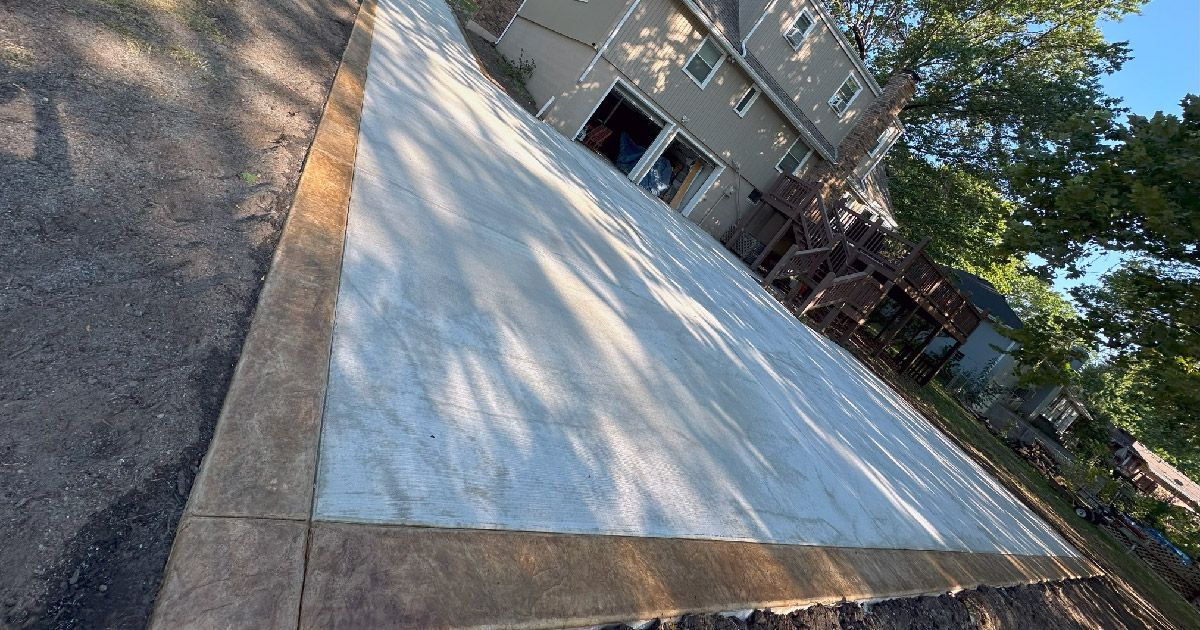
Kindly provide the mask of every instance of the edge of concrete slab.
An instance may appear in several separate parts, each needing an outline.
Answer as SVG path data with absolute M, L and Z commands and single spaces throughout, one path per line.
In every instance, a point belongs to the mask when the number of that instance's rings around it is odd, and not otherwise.
M 236 368 L 212 440 L 179 525 L 149 626 L 154 628 L 250 626 L 262 628 L 295 627 L 299 612 L 317 461 L 317 451 L 327 380 L 335 310 L 364 91 L 374 28 L 375 0 L 363 0 L 334 78 Z
M 1095 567 L 1079 557 L 1022 556 L 955 552 L 821 547 L 704 540 L 363 525 L 314 521 L 300 621 L 300 628 L 405 626 L 437 628 L 488 627 L 523 628 L 578 627 L 700 613 L 937 594 L 985 585 L 999 587 L 1093 576 Z

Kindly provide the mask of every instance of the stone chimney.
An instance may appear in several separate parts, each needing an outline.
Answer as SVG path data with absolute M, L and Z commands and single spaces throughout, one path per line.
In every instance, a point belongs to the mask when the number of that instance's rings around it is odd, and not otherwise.
M 838 146 L 837 163 L 819 162 L 807 177 L 821 182 L 826 200 L 838 200 L 847 190 L 849 179 L 860 162 L 876 144 L 884 131 L 897 122 L 899 114 L 915 93 L 918 76 L 912 71 L 907 70 L 894 73 L 882 88 L 882 94 L 859 115 L 857 123 Z

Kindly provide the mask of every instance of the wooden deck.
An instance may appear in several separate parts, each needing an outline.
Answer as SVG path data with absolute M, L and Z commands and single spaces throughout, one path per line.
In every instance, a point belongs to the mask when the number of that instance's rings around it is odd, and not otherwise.
M 945 271 L 925 252 L 929 239 L 915 243 L 883 224 L 881 219 L 864 216 L 841 202 L 828 203 L 818 194 L 819 186 L 785 174 L 776 181 L 754 210 L 728 232 L 722 242 L 763 278 L 763 282 L 793 313 L 813 319 L 818 329 L 848 339 L 856 334 L 883 355 L 898 340 L 902 347 L 892 355 L 894 367 L 921 382 L 929 382 L 986 317 L 954 285 Z M 955 340 L 948 350 L 933 358 L 926 353 L 936 339 L 947 337 Z M 897 304 L 871 329 L 864 326 L 868 321 L 881 319 L 877 311 L 887 300 Z M 915 319 L 918 334 L 910 334 Z

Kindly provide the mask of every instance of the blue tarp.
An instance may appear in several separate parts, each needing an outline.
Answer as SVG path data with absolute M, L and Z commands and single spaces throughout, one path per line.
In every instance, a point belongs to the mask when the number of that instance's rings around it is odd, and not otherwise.
M 669 160 L 661 156 L 654 164 L 641 181 L 640 186 L 656 196 L 661 194 L 668 189 L 672 176 L 672 172 Z M 619 137 L 619 150 L 616 165 L 619 170 L 626 174 L 630 173 L 647 150 L 634 142 L 626 133 L 622 132 Z
M 617 168 L 625 174 L 629 174 L 645 152 L 647 150 L 635 143 L 626 133 L 622 132 L 619 137 L 619 149 L 616 164 Z

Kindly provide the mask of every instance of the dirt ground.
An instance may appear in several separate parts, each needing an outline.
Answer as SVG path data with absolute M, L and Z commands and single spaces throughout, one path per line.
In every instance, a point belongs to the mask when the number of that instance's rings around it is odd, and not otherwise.
M 0 0 L 0 340 L 0 584 L 0 627 L 143 627 L 153 601 L 179 516 L 213 427 L 308 146 L 355 14 L 356 0 Z
M 756 611 L 745 620 L 717 615 L 693 615 L 677 620 L 652 622 L 647 630 L 903 630 L 926 629 L 997 630 L 1137 629 L 1159 627 L 1115 594 L 1105 579 L 1089 579 L 1000 589 L 985 587 L 949 595 L 888 600 L 865 606 L 855 603 L 847 603 L 835 606 L 815 606 L 784 614 Z M 614 626 L 605 630 L 628 630 L 629 626 Z

